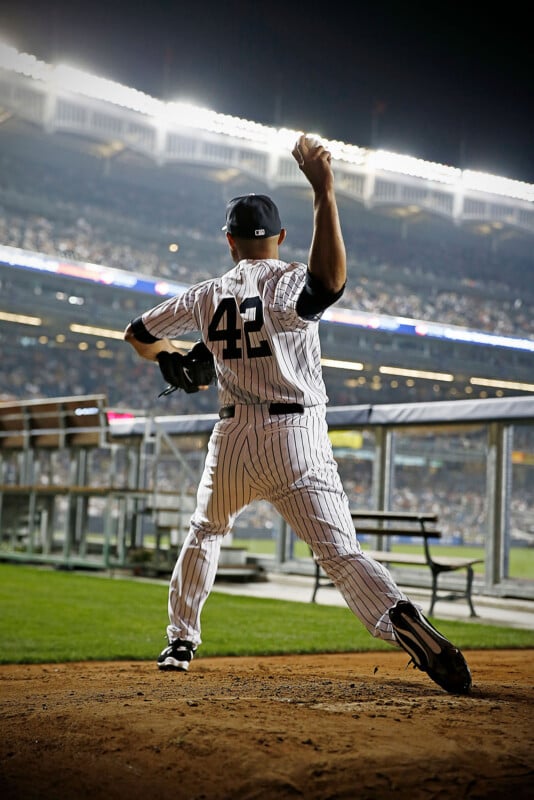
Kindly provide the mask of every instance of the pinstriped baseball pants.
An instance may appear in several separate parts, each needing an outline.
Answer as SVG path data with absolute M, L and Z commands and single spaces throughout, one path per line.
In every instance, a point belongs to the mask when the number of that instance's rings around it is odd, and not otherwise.
M 307 407 L 303 414 L 270 415 L 266 406 L 236 405 L 234 417 L 219 421 L 212 432 L 202 478 L 198 488 L 196 509 L 191 519 L 190 528 L 171 577 L 168 608 L 170 624 L 167 629 L 169 640 L 184 639 L 198 646 L 201 642 L 200 613 L 214 583 L 223 535 L 229 532 L 238 514 L 254 500 L 268 500 L 298 536 L 309 545 L 322 568 L 342 594 L 348 606 L 374 636 L 394 643 L 395 639 L 387 611 L 400 599 L 406 599 L 387 569 L 363 553 L 357 540 L 347 498 L 340 479 L 327 432 L 324 406 Z

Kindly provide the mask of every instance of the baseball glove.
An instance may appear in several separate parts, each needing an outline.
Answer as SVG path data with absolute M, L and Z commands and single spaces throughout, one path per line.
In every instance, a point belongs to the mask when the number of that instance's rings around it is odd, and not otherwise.
M 160 352 L 157 357 L 161 373 L 169 385 L 157 396 L 163 396 L 169 394 L 177 389 L 181 389 L 188 393 L 198 392 L 201 387 L 206 387 L 215 382 L 216 378 L 213 356 L 203 342 L 199 341 L 184 355 L 177 352 Z

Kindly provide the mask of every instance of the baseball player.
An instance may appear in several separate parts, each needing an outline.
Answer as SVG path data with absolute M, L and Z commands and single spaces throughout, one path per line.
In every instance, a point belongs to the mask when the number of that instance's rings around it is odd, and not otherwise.
M 302 134 L 291 151 L 313 192 L 313 230 L 308 265 L 281 261 L 278 251 L 286 236 L 276 205 L 268 196 L 252 194 L 230 200 L 226 210 L 226 238 L 235 267 L 221 277 L 201 282 L 134 319 L 126 328 L 125 338 L 141 356 L 154 360 L 162 350 L 168 350 L 169 340 L 190 331 L 200 331 L 204 344 L 213 356 L 220 400 L 220 417 L 211 436 L 190 528 L 171 577 L 168 601 L 167 645 L 156 662 L 161 670 L 187 670 L 201 639 L 201 611 L 214 583 L 223 536 L 230 531 L 238 514 L 254 500 L 268 499 L 299 537 L 310 546 L 317 561 L 342 594 L 348 606 L 373 635 L 405 649 L 418 667 L 449 692 L 469 692 L 472 677 L 460 651 L 444 638 L 398 588 L 388 570 L 364 554 L 360 547 L 327 433 L 325 409 L 328 400 L 321 372 L 318 325 L 323 311 L 342 296 L 346 280 L 346 256 L 335 195 L 330 153 L 317 140 Z

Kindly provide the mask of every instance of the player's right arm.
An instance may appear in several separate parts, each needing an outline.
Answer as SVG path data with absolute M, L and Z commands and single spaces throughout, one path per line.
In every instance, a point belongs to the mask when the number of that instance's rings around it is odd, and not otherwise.
M 334 186 L 334 177 L 331 165 L 331 154 L 315 139 L 303 134 L 296 143 L 292 153 L 311 186 L 314 194 L 314 224 L 308 264 L 309 271 L 322 285 L 327 292 L 336 294 L 342 290 L 346 282 L 346 253 L 341 229 Z
M 314 222 L 312 239 L 309 256 L 306 283 L 297 303 L 297 312 L 301 317 L 308 318 L 316 316 L 341 297 L 346 283 L 346 254 L 339 217 L 334 187 L 334 178 L 331 166 L 331 154 L 315 139 L 303 134 L 296 143 L 292 153 L 313 189 Z

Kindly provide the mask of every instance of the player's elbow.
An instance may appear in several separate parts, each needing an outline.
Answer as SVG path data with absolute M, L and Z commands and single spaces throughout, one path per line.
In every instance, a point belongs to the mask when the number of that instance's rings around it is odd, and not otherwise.
M 331 265 L 329 270 L 324 272 L 323 273 L 320 278 L 324 291 L 332 295 L 336 295 L 342 292 L 347 280 L 347 275 L 345 263 L 341 261 Z
M 346 283 L 346 276 L 334 280 L 324 281 L 324 289 L 327 294 L 332 295 L 338 295 L 342 294 L 344 288 Z
M 158 353 L 161 349 L 162 346 L 159 340 L 155 343 L 151 344 L 146 344 L 138 340 L 135 334 L 135 330 L 130 323 L 126 328 L 123 334 L 123 340 L 130 344 L 138 355 L 142 358 L 152 361 L 156 359 Z

